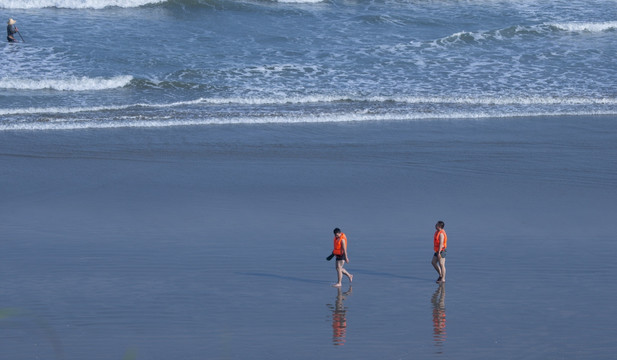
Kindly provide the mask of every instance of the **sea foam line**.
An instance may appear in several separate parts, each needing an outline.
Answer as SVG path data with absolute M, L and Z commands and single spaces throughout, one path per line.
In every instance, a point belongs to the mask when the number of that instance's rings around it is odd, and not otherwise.
M 594 116 L 617 115 L 617 111 L 607 112 L 597 111 L 576 112 L 564 111 L 560 112 L 543 112 L 511 114 L 479 113 L 458 112 L 443 114 L 358 114 L 354 113 L 290 116 L 250 117 L 220 118 L 205 118 L 186 120 L 152 120 L 96 122 L 92 121 L 82 122 L 37 122 L 0 124 L 0 131 L 25 131 L 99 129 L 130 128 L 158 128 L 188 126 L 226 125 L 252 125 L 275 124 L 300 124 L 323 123 L 359 122 L 378 121 L 419 121 L 442 120 L 480 120 L 506 118 L 528 118 L 566 116 Z
M 29 9 L 52 8 L 79 9 L 102 9 L 108 7 L 113 7 L 130 8 L 142 6 L 150 4 L 157 4 L 166 2 L 168 0 L 0 0 L 0 8 L 9 9 Z
M 425 97 L 427 96 L 373 96 L 365 97 L 343 96 L 324 96 L 317 95 L 313 96 L 305 96 L 281 98 L 203 98 L 196 101 L 212 104 L 265 105 L 301 104 L 345 102 L 372 102 L 383 103 L 390 102 L 412 104 L 455 104 L 478 105 L 554 105 L 558 104 L 567 105 L 613 105 L 617 104 L 617 98 L 595 98 L 573 97 L 542 97 L 538 96 L 526 97 L 521 96 L 499 97 L 461 97 L 439 96 Z
M 195 104 L 199 104 L 202 100 L 195 100 L 191 101 L 185 101 L 163 104 L 150 104 L 144 103 L 110 106 L 77 107 L 57 107 L 35 108 L 33 107 L 17 109 L 8 109 L 0 110 L 0 115 L 24 115 L 47 114 L 69 114 L 87 112 L 114 111 L 124 110 L 128 109 L 141 107 L 146 108 L 161 108 L 174 107 Z
M 0 109 L 0 115 L 64 114 L 85 112 L 116 111 L 134 108 L 169 108 L 201 104 L 222 105 L 242 105 L 257 106 L 262 105 L 311 104 L 345 102 L 368 102 L 385 103 L 390 102 L 408 104 L 453 104 L 476 105 L 617 105 L 617 98 L 594 98 L 572 97 L 567 98 L 555 97 L 485 97 L 481 98 L 467 97 L 396 97 L 377 96 L 373 97 L 323 96 L 304 96 L 300 97 L 278 98 L 200 98 L 195 100 L 183 101 L 161 104 L 154 104 L 142 103 L 112 106 L 76 107 L 61 107 Z
M 311 4 L 324 2 L 326 0 L 276 0 L 280 3 L 300 4 Z
M 44 79 L 40 80 L 32 79 L 14 79 L 4 78 L 0 79 L 0 89 L 33 90 L 42 90 L 46 89 L 64 91 L 81 91 L 104 90 L 117 88 L 121 88 L 129 84 L 134 78 L 129 75 L 106 78 L 73 77 L 65 79 Z

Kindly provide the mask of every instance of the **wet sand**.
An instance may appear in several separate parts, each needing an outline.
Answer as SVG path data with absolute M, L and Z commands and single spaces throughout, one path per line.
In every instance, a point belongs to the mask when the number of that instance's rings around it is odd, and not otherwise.
M 536 119 L 200 127 L 0 133 L 1 200 L 0 331 L 3 353 L 13 359 L 52 358 L 63 359 L 355 359 L 359 358 L 544 359 L 609 359 L 614 355 L 613 328 L 616 267 L 612 259 L 617 247 L 611 225 L 617 214 L 617 128 L 612 118 L 556 118 Z M 330 287 L 336 279 L 333 262 L 327 262 L 334 226 L 348 234 L 351 263 L 345 266 L 355 275 L 352 289 L 345 278 L 341 290 Z M 438 287 L 431 261 L 433 224 L 444 219 L 449 238 L 447 284 Z

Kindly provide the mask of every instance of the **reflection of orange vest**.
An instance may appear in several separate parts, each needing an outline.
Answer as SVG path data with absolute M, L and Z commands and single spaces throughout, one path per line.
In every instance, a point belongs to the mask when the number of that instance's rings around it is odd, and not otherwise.
M 344 248 L 342 244 L 343 239 L 345 242 L 345 248 L 347 245 L 347 241 L 346 237 L 344 233 L 341 233 L 341 236 L 337 239 L 336 235 L 334 238 L 334 249 L 332 253 L 336 255 L 342 256 L 344 253 Z
M 345 310 L 340 311 L 338 310 L 333 312 L 332 317 L 333 339 L 333 344 L 336 346 L 345 345 L 346 329 L 347 326 L 346 321 Z
M 434 251 L 437 252 L 444 250 L 447 248 L 447 236 L 445 230 L 441 229 L 441 230 L 436 231 L 434 235 Z M 443 233 L 444 239 L 443 245 L 443 249 L 439 249 L 440 242 L 439 240 L 439 236 L 442 232 Z

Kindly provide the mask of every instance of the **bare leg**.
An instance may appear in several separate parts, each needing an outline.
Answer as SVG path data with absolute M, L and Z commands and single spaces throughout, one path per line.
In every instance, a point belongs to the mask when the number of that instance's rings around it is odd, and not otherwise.
M 442 257 L 439 263 L 439 267 L 441 271 L 441 283 L 445 283 L 446 281 L 446 270 L 445 263 L 446 259 Z
M 344 260 L 337 260 L 335 264 L 335 266 L 337 273 L 337 283 L 332 286 L 336 287 L 341 287 L 342 285 L 343 268 Z
M 353 279 L 353 275 L 349 273 L 346 269 L 342 268 L 342 274 L 346 275 L 348 278 L 350 282 L 351 283 Z
M 437 272 L 439 276 L 439 277 L 436 282 L 440 282 L 442 280 L 443 276 L 442 273 L 441 264 L 440 262 L 438 266 L 438 261 L 439 263 L 437 256 L 434 255 L 431 262 L 433 266 Z M 444 261 L 446 260 L 442 258 L 443 262 Z M 445 268 L 444 266 L 444 270 L 445 272 Z

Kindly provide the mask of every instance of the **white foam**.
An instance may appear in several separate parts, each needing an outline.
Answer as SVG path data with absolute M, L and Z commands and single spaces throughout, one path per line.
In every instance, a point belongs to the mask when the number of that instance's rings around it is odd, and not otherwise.
M 565 116 L 590 116 L 617 115 L 616 111 L 563 111 L 561 112 L 534 112 L 513 114 L 499 113 L 480 113 L 458 112 L 443 114 L 422 114 L 418 113 L 406 114 L 360 114 L 354 113 L 332 114 L 321 114 L 298 116 L 274 116 L 266 117 L 202 118 L 187 120 L 175 120 L 171 119 L 157 120 L 140 120 L 95 122 L 85 121 L 18 123 L 0 124 L 0 131 L 25 131 L 99 129 L 128 128 L 157 128 L 186 126 L 231 125 L 245 124 L 249 125 L 270 124 L 299 124 L 322 123 L 350 122 L 385 121 L 418 121 L 441 120 L 481 120 L 495 118 L 546 117 Z
M 320 3 L 326 1 L 324 0 L 276 0 L 280 3 L 284 3 L 301 4 L 307 4 Z
M 524 33 L 528 31 L 541 32 L 547 32 L 549 27 L 556 28 L 563 31 L 572 32 L 601 32 L 613 30 L 617 30 L 617 21 L 609 21 L 605 22 L 567 22 L 545 23 L 542 25 L 536 25 L 526 26 L 518 25 L 511 27 L 495 30 L 474 32 L 464 31 L 457 32 L 443 38 L 438 39 L 432 42 L 432 46 L 441 46 L 466 40 L 479 41 L 477 42 L 493 39 L 504 40 L 504 34 L 512 34 L 510 36 L 519 33 Z
M 4 78 L 0 78 L 0 89 L 35 90 L 41 90 L 46 89 L 62 91 L 83 91 L 104 90 L 117 88 L 121 88 L 127 85 L 132 81 L 133 77 L 129 75 L 107 78 L 98 77 L 94 78 L 84 77 L 72 77 L 65 79 L 44 79 L 40 80 L 34 79 Z
M 546 24 L 546 25 L 555 27 L 559 29 L 564 31 L 575 32 L 602 32 L 610 30 L 617 30 L 617 21 L 610 21 L 606 22 L 576 22 L 554 23 L 550 23 Z
M 142 6 L 150 4 L 157 4 L 166 2 L 168 0 L 0 0 L 0 8 L 9 9 L 32 9 L 49 8 L 84 9 L 102 9 L 108 7 L 115 7 L 130 8 Z
M 203 98 L 194 101 L 203 103 L 216 104 L 261 105 L 327 103 L 348 101 L 363 102 L 394 102 L 412 104 L 456 104 L 479 105 L 555 105 L 559 104 L 566 105 L 617 105 L 617 98 L 595 98 L 573 97 L 551 97 L 531 96 L 527 97 L 521 96 L 497 97 L 453 97 L 435 96 L 431 97 L 419 96 L 376 96 L 366 97 L 344 96 L 328 96 L 313 95 L 313 96 L 269 98 Z
M 84 112 L 92 112 L 115 111 L 141 107 L 146 108 L 163 108 L 174 107 L 197 104 L 203 101 L 199 98 L 198 100 L 186 101 L 163 104 L 152 104 L 142 103 L 112 106 L 75 107 L 53 107 L 37 108 L 33 107 L 25 108 L 0 109 L 0 115 L 25 115 L 48 114 L 72 114 Z
M 417 97 L 413 96 L 405 97 L 370 97 L 332 96 L 316 96 L 269 98 L 201 98 L 193 100 L 158 104 L 141 103 L 111 106 L 77 107 L 15 108 L 9 109 L 0 109 L 0 115 L 24 115 L 47 114 L 71 114 L 83 112 L 117 111 L 132 108 L 169 108 L 201 104 L 222 105 L 261 105 L 312 104 L 341 102 L 375 102 L 379 103 L 392 102 L 407 104 L 437 104 L 492 105 L 586 105 L 617 105 L 617 98 L 584 98 L 572 97 L 568 98 L 556 97 L 486 97 L 482 98 L 468 97 Z

